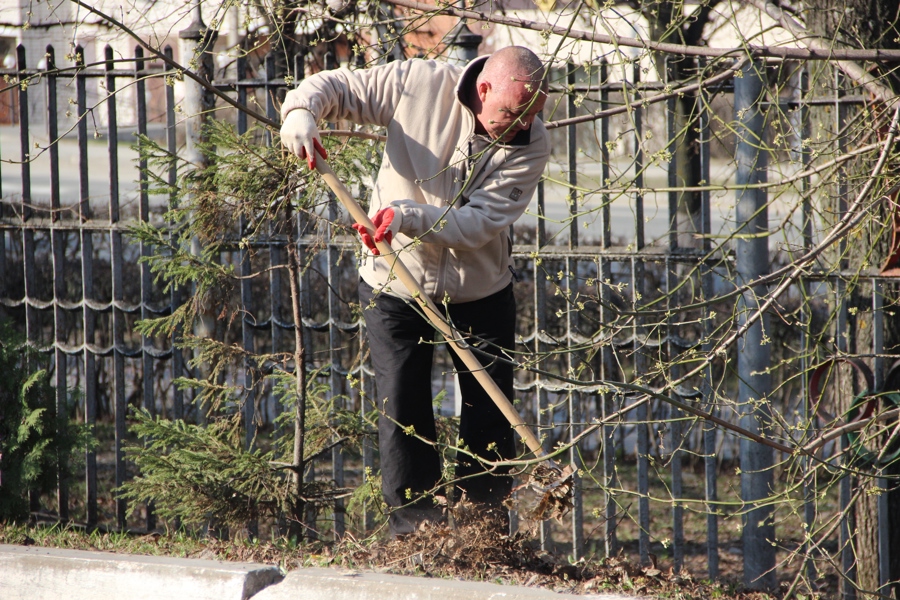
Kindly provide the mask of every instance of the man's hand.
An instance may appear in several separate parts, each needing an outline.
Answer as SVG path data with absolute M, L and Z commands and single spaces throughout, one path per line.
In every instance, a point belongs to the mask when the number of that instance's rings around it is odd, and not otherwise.
M 280 132 L 282 144 L 291 152 L 301 158 L 306 158 L 310 170 L 315 169 L 316 163 L 316 151 L 327 159 L 327 153 L 321 144 L 319 131 L 312 113 L 304 109 L 297 109 L 289 112 L 283 123 Z
M 353 224 L 353 228 L 360 234 L 363 244 L 371 250 L 374 255 L 380 255 L 376 245 L 378 242 L 385 241 L 390 244 L 395 233 L 399 231 L 402 218 L 402 213 L 392 207 L 388 207 L 378 211 L 372 219 L 375 230 L 374 237 L 370 235 L 364 226 L 358 223 Z

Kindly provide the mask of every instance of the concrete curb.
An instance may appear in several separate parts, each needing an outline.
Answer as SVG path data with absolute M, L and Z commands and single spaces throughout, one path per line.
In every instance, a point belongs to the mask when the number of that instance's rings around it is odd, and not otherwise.
M 421 577 L 402 576 L 378 573 L 309 568 L 291 571 L 280 584 L 266 588 L 254 596 L 253 600 L 477 600 L 559 600 L 568 598 L 574 600 L 641 600 L 637 597 L 614 594 L 584 595 L 560 594 L 547 589 L 500 585 L 489 583 Z
M 167 600 L 174 599 L 207 600 L 246 600 L 264 588 L 285 579 L 280 568 L 261 564 L 221 562 L 208 560 L 129 555 L 98 552 L 0 545 L 0 599 L 5 600 Z
M 423 577 L 413 577 L 332 569 L 311 568 L 292 571 L 285 576 L 278 567 L 251 563 L 236 563 L 197 559 L 184 559 L 5 545 L 0 545 L 0 599 L 5 600 L 168 600 L 177 599 L 206 600 L 301 600 L 558 600 L 565 597 L 583 600 L 640 600 L 635 597 L 615 594 L 580 596 L 560 594 L 545 589 Z

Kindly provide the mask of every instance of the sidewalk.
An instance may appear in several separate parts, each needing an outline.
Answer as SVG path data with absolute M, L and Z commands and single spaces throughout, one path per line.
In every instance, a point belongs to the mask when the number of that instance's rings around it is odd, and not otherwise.
M 279 567 L 269 565 L 79 551 L 5 545 L 0 545 L 0 599 L 5 600 L 176 600 L 362 600 L 557 600 L 564 598 L 591 600 L 640 600 L 635 597 L 613 594 L 571 596 L 542 589 L 423 577 L 412 577 L 331 569 L 300 569 L 284 574 Z

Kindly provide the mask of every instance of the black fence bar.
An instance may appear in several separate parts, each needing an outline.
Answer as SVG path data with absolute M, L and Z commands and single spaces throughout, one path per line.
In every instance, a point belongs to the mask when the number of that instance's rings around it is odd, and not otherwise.
M 891 566 L 891 542 L 893 534 L 890 527 L 883 525 L 890 522 L 889 492 L 896 485 L 883 475 L 888 474 L 889 467 L 885 465 L 879 465 L 877 471 L 878 476 L 875 481 L 875 488 L 878 492 L 877 501 L 877 522 L 879 523 L 877 539 L 878 565 L 878 592 L 885 595 L 889 595 L 891 582 L 890 570 Z M 872 350 L 874 354 L 873 363 L 874 382 L 877 389 L 882 389 L 886 378 L 884 352 L 884 282 L 877 280 L 872 280 L 872 325 L 873 331 Z M 887 450 L 886 446 L 883 451 Z
M 719 575 L 718 532 L 718 520 L 719 510 L 717 490 L 716 438 L 718 429 L 709 421 L 703 421 L 702 426 L 702 451 L 704 470 L 704 496 L 707 514 L 706 520 L 707 532 L 706 546 L 707 550 L 707 569 L 710 579 L 716 579 Z M 699 108 L 697 120 L 701 180 L 710 182 L 711 142 L 710 117 L 708 110 L 709 98 L 704 96 L 705 91 L 699 90 Z M 707 258 L 712 249 L 711 230 L 711 196 L 708 188 L 701 192 L 701 215 L 702 253 Z M 702 407 L 712 414 L 716 414 L 718 404 L 715 400 L 713 384 L 713 366 L 711 361 L 704 370 L 701 382 L 701 397 Z M 708 302 L 715 296 L 713 274 L 707 261 L 700 263 L 701 299 Z M 714 327 L 711 321 L 709 308 L 705 307 L 701 312 L 704 318 L 702 327 L 703 337 L 701 348 L 704 356 L 708 356 L 712 352 Z M 702 73 L 706 65 L 702 57 L 698 62 L 698 71 Z
M 82 229 L 80 233 L 81 258 L 84 380 L 84 406 L 85 422 L 93 431 L 97 421 L 97 374 L 96 355 L 93 349 L 95 345 L 96 315 L 91 306 L 94 302 L 93 233 L 91 229 Z M 78 208 L 80 224 L 86 224 L 93 218 L 90 202 L 88 148 L 86 76 L 77 68 L 75 78 L 76 89 L 78 162 L 79 178 L 79 201 Z M 86 453 L 86 496 L 85 501 L 87 526 L 95 526 L 98 522 L 98 474 L 97 451 L 89 448 Z M 84 49 L 78 45 L 75 49 L 76 67 L 84 67 Z
M 20 152 L 22 187 L 21 209 L 23 258 L 25 285 L 26 336 L 29 343 L 39 346 L 40 342 L 38 335 L 37 311 L 33 303 L 37 296 L 34 259 L 35 251 L 34 230 L 27 225 L 32 214 L 31 201 L 31 152 L 30 147 L 28 85 L 21 81 L 17 87 L 20 130 Z M 20 45 L 16 48 L 17 58 L 17 69 L 22 72 L 26 67 L 26 54 L 24 46 Z
M 359 390 L 360 404 L 359 409 L 362 422 L 366 422 L 366 416 L 376 409 L 375 400 L 374 376 L 366 369 L 368 346 L 364 321 L 360 321 L 359 334 L 360 339 L 358 360 L 359 366 Z M 371 435 L 366 435 L 362 442 L 362 471 L 361 482 L 368 483 L 374 478 L 376 469 L 376 442 Z M 363 503 L 362 511 L 362 531 L 367 534 L 375 529 L 375 500 L 367 498 Z
M 20 165 L 22 181 L 22 190 L 21 215 L 23 223 L 28 221 L 32 211 L 30 202 L 31 184 L 31 166 L 30 129 L 28 91 L 28 82 L 24 80 L 24 72 L 26 68 L 26 50 L 21 44 L 16 47 L 17 67 L 16 77 L 19 84 L 15 88 L 18 95 L 20 158 Z
M 572 537 L 572 555 L 575 560 L 580 558 L 584 551 L 583 522 L 583 492 L 582 487 L 580 449 L 575 440 L 579 432 L 581 397 L 578 391 L 569 391 L 566 395 L 566 403 L 568 442 L 571 446 L 569 453 L 569 460 L 574 470 L 572 494 L 572 510 L 570 516 L 570 530 Z M 567 198 L 569 217 L 568 248 L 578 247 L 579 229 L 578 160 L 577 126 L 569 124 L 566 128 L 566 179 L 568 186 Z M 565 281 L 560 283 L 565 286 L 566 299 L 565 314 L 565 332 L 567 343 L 571 344 L 576 341 L 578 313 L 576 307 L 579 291 L 578 260 L 568 256 L 565 260 Z M 569 373 L 575 373 L 582 359 L 579 353 L 567 353 L 567 369 Z M 573 94 L 566 94 L 566 118 L 574 118 L 577 112 L 576 99 Z M 576 79 L 576 66 L 569 62 L 566 66 L 566 86 L 574 86 Z
M 269 243 L 269 259 L 270 265 L 269 278 L 270 340 L 272 351 L 276 352 L 282 349 L 283 341 L 282 326 L 284 319 L 281 310 L 281 299 L 283 292 L 283 282 L 282 273 L 285 262 L 283 252 L 283 243 Z M 264 61 L 264 81 L 263 90 L 265 94 L 265 104 L 266 114 L 270 119 L 278 120 L 274 99 L 274 88 L 270 88 L 268 83 L 275 78 L 275 63 L 273 54 L 268 54 Z M 269 236 L 271 241 L 275 242 L 280 234 L 277 223 L 269 222 Z M 266 135 L 267 143 L 272 144 L 271 132 L 267 130 Z
M 645 399 L 636 399 L 639 404 L 635 412 L 637 432 L 637 479 L 639 543 L 639 556 L 642 564 L 648 564 L 650 560 L 650 504 L 649 500 L 650 414 L 648 403 Z M 643 108 L 638 104 L 632 111 L 634 152 L 634 180 L 636 188 L 642 189 L 644 185 L 644 166 L 643 145 L 644 141 Z M 646 337 L 643 318 L 639 316 L 634 320 L 632 349 L 635 373 L 647 373 L 648 363 L 644 341 Z M 636 255 L 631 261 L 631 294 L 632 308 L 640 305 L 645 295 L 645 263 Z M 635 234 L 634 243 L 636 250 L 640 251 L 645 246 L 644 229 L 644 199 L 642 191 L 633 194 Z M 633 68 L 633 81 L 637 87 L 641 77 L 640 65 L 636 63 Z M 635 95 L 631 101 L 638 102 L 640 97 Z
M 615 425 L 609 422 L 601 428 L 603 503 L 603 548 L 607 556 L 614 556 L 618 550 L 616 531 L 617 505 L 614 491 L 619 486 L 615 465 L 616 456 Z M 612 297 L 610 286 L 612 279 L 611 261 L 600 253 L 597 259 L 599 263 L 599 275 L 600 321 L 601 325 L 611 323 L 614 318 L 611 301 Z M 605 380 L 613 381 L 617 375 L 617 368 L 612 347 L 612 329 L 607 327 L 605 337 L 607 341 L 601 347 L 601 377 Z M 612 246 L 611 201 L 609 193 L 602 193 L 600 214 L 601 222 L 601 249 L 606 250 Z M 609 121 L 605 119 L 600 122 L 600 140 L 601 182 L 610 181 L 610 153 L 609 149 L 610 135 Z M 600 415 L 605 419 L 615 411 L 614 395 L 611 389 L 605 389 L 601 396 Z M 605 84 L 609 78 L 609 66 L 604 58 L 600 65 L 600 83 Z M 600 92 L 601 109 L 610 106 L 608 86 L 602 86 Z
M 567 195 L 569 218 L 569 241 L 568 245 L 570 249 L 578 246 L 579 226 L 579 206 L 577 190 L 578 176 L 578 158 L 577 127 L 573 124 L 566 127 L 566 157 L 567 161 L 566 178 L 569 187 Z M 570 119 L 576 116 L 575 96 L 567 93 L 566 100 L 566 118 Z M 567 85 L 574 86 L 575 82 L 575 66 L 569 62 L 566 69 L 566 77 Z
M 135 62 L 134 85 L 136 95 L 138 148 L 144 148 L 144 140 L 148 134 L 145 61 L 142 47 L 137 46 L 134 51 Z M 156 404 L 154 394 L 154 362 L 152 354 L 152 340 L 147 336 L 142 334 L 140 340 L 141 350 L 142 407 L 152 415 L 156 415 Z M 139 245 L 139 252 L 141 259 L 139 266 L 140 288 L 140 314 L 142 321 L 155 316 L 150 308 L 152 287 L 150 266 L 146 261 L 152 255 L 152 247 L 142 240 Z M 138 220 L 142 223 L 147 223 L 150 217 L 148 176 L 147 172 L 148 162 L 145 156 L 139 154 L 138 161 L 139 210 Z M 153 505 L 147 505 L 146 510 L 146 530 L 151 531 L 156 528 L 156 517 Z
M 672 544 L 673 568 L 677 573 L 682 569 L 684 558 L 684 539 L 683 506 L 681 502 L 683 495 L 682 452 L 682 412 L 673 406 L 670 410 L 668 444 L 669 442 L 672 504 Z M 678 100 L 674 97 L 667 100 L 666 123 L 668 146 L 667 180 L 671 191 L 667 193 L 668 205 L 668 238 L 669 252 L 675 253 L 678 249 L 678 192 L 674 190 L 678 184 L 678 174 L 679 154 L 689 149 L 678 143 L 677 125 L 680 124 Z M 670 316 L 666 319 L 667 354 L 670 365 L 667 376 L 673 380 L 677 379 L 681 370 L 676 365 L 676 359 L 681 349 L 674 343 L 676 327 L 674 309 L 678 304 L 672 296 L 679 293 L 676 289 L 678 279 L 677 264 L 667 260 L 665 288 L 667 312 Z M 672 68 L 667 58 L 664 72 L 667 79 L 671 76 Z M 675 400 L 681 400 L 673 389 L 669 395 Z
M 800 341 L 801 357 L 800 361 L 803 408 L 803 419 L 806 424 L 804 439 L 811 439 L 818 433 L 815 424 L 815 409 L 812 404 L 809 392 L 809 370 L 814 362 L 813 349 L 814 341 L 811 336 L 812 312 L 805 303 L 801 306 L 800 317 L 802 325 L 800 329 Z M 814 547 L 810 540 L 816 520 L 815 491 L 817 487 L 814 462 L 812 457 L 806 457 L 803 464 L 804 478 L 803 496 L 804 508 L 804 522 L 807 534 L 802 547 L 805 563 L 805 575 L 811 581 L 815 581 L 817 568 L 811 552 Z M 807 253 L 813 247 L 813 226 L 814 216 L 810 199 L 810 177 L 803 177 L 801 181 L 800 188 L 803 198 L 801 202 L 802 236 L 802 250 Z M 811 152 L 801 141 L 808 139 L 811 132 L 809 108 L 804 102 L 799 106 L 800 132 L 800 162 L 802 171 L 806 171 L 811 163 Z M 802 68 L 800 75 L 800 97 L 805 100 L 809 94 L 809 68 Z M 799 283 L 803 297 L 809 297 L 811 290 L 810 282 L 804 277 Z
M 110 257 L 112 288 L 112 309 L 114 381 L 115 453 L 116 458 L 115 473 L 116 488 L 121 487 L 127 479 L 126 464 L 124 458 L 124 446 L 127 436 L 126 419 L 127 411 L 125 357 L 125 316 L 122 309 L 124 303 L 123 250 L 122 231 L 115 229 L 110 231 Z M 118 135 L 116 77 L 111 73 L 113 66 L 113 49 L 107 45 L 104 50 L 108 73 L 105 79 L 107 116 L 107 146 L 109 161 L 109 223 L 118 223 L 120 219 L 118 152 Z M 127 504 L 123 498 L 116 497 L 117 526 L 124 529 L 127 521 Z
M 167 171 L 167 182 L 172 191 L 169 198 L 169 206 L 174 208 L 177 202 L 175 191 L 178 173 L 175 157 L 177 150 L 177 137 L 175 111 L 174 81 L 171 85 L 166 80 L 165 93 L 165 119 L 166 147 L 168 154 L 171 158 L 169 167 Z M 176 347 L 176 340 L 181 334 L 180 329 L 176 329 L 171 338 L 170 343 L 173 347 L 172 364 L 172 374 L 173 380 L 178 380 L 186 373 L 183 354 L 180 349 Z M 182 419 L 185 413 L 184 406 L 184 392 L 179 386 L 175 386 L 173 393 L 173 414 L 175 419 Z M 180 305 L 183 292 L 178 286 L 173 286 L 170 295 L 170 303 L 173 308 Z M 164 55 L 171 60 L 173 56 L 173 48 L 167 45 L 164 49 Z M 174 231 L 171 236 L 175 235 Z
M 53 303 L 55 343 L 54 360 L 57 415 L 61 418 L 58 422 L 61 428 L 66 421 L 62 419 L 68 416 L 68 404 L 67 359 L 64 349 L 66 342 L 65 311 L 62 305 L 65 300 L 65 253 L 63 232 L 54 229 L 50 232 L 53 267 Z M 57 78 L 54 73 L 55 66 L 55 54 L 52 46 L 47 46 L 46 53 L 48 74 L 46 86 L 47 94 L 47 119 L 49 140 L 51 221 L 59 220 L 60 203 L 59 166 L 58 129 L 57 93 Z M 68 481 L 60 477 L 57 492 L 57 501 L 60 520 L 69 520 L 69 506 Z M 63 473 L 63 465 L 59 465 L 59 472 Z
M 341 334 L 338 324 L 340 316 L 339 309 L 340 299 L 338 292 L 340 285 L 340 275 L 339 271 L 340 251 L 334 244 L 329 243 L 326 251 L 328 288 L 327 301 L 329 352 L 328 360 L 329 366 L 329 395 L 334 412 L 345 408 L 344 395 L 340 393 L 347 376 L 341 376 L 341 362 L 340 350 L 342 346 Z M 332 478 L 337 487 L 345 486 L 344 453 L 343 444 L 338 444 L 331 450 L 332 470 Z M 343 499 L 336 498 L 333 507 L 333 528 L 335 537 L 342 537 L 346 531 L 345 509 Z M 336 227 L 339 217 L 336 200 L 329 195 L 328 217 L 328 239 L 333 240 L 336 236 Z
M 22 199 L 20 205 L 22 227 L 21 231 L 25 287 L 26 338 L 30 344 L 36 347 L 40 346 L 38 318 L 38 312 L 34 302 L 37 297 L 36 282 L 34 229 L 30 227 L 28 222 L 32 214 L 31 201 L 31 162 L 27 82 L 21 81 L 26 65 L 26 54 L 24 46 L 20 45 L 16 48 L 18 76 L 19 84 L 17 88 L 19 107 L 21 178 L 22 176 Z M 39 500 L 33 492 L 29 500 L 32 511 L 39 510 Z
M 667 172 L 668 185 L 670 189 L 667 195 L 668 203 L 668 220 L 669 224 L 668 235 L 669 252 L 675 252 L 679 246 L 678 233 L 678 194 L 676 188 L 678 184 L 678 155 L 684 151 L 683 146 L 688 137 L 682 132 L 684 141 L 679 145 L 677 126 L 682 121 L 678 118 L 679 106 L 678 108 L 679 99 L 673 97 L 666 100 L 667 149 L 669 158 Z M 673 67 L 669 63 L 669 58 L 667 58 L 665 72 L 667 83 L 671 76 Z
M 242 348 L 248 353 L 244 360 L 242 377 L 244 389 L 249 391 L 243 407 L 245 428 L 245 447 L 250 449 L 257 433 L 255 408 L 256 404 L 256 393 L 255 382 L 251 365 L 251 355 L 255 350 L 253 330 L 249 321 L 249 315 L 242 315 L 241 320 L 241 340 Z M 239 249 L 238 254 L 241 277 L 240 289 L 241 305 L 249 308 L 253 306 L 252 293 L 252 282 L 250 278 L 252 273 L 251 254 L 248 247 L 242 244 Z M 236 76 L 239 81 L 247 77 L 247 58 L 242 54 L 236 59 Z M 248 122 L 246 113 L 238 111 L 236 123 L 236 130 L 238 135 L 243 136 L 248 132 Z M 239 236 L 243 238 L 249 226 L 246 216 L 242 213 L 238 221 Z M 239 104 L 246 106 L 248 87 L 239 87 L 237 91 L 237 100 Z
M 530 262 L 532 267 L 532 277 L 535 282 L 533 292 L 534 312 L 532 316 L 532 351 L 541 357 L 549 349 L 545 335 L 548 320 L 547 315 L 547 290 L 545 285 L 536 284 L 546 279 L 545 269 L 536 259 Z M 553 420 L 552 411 L 548 410 L 549 402 L 547 391 L 542 384 L 543 378 L 539 372 L 535 377 L 536 390 L 533 401 L 534 424 L 539 432 L 552 429 Z M 544 218 L 545 212 L 545 183 L 542 179 L 538 184 L 536 192 L 536 208 L 538 217 L 536 222 L 534 235 L 537 248 L 544 248 L 547 243 L 546 223 Z M 539 525 L 538 536 L 542 550 L 548 551 L 552 544 L 550 523 L 544 519 Z

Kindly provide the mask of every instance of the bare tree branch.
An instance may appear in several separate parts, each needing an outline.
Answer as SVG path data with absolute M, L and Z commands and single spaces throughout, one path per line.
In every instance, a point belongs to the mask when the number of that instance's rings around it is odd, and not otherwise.
M 545 125 L 548 130 L 566 126 L 610 117 L 619 114 L 631 112 L 632 110 L 695 92 L 701 89 L 711 87 L 729 80 L 746 64 L 749 59 L 745 57 L 736 61 L 723 72 L 694 84 L 686 85 L 668 92 L 661 93 L 629 104 L 577 117 L 548 122 Z
M 452 6 L 436 6 L 411 0 L 383 0 L 388 3 L 425 13 L 436 15 L 442 14 L 537 31 L 544 31 L 571 39 L 638 48 L 663 53 L 697 56 L 715 57 L 740 57 L 748 54 L 758 57 L 767 57 L 802 60 L 856 60 L 895 61 L 900 60 L 900 50 L 874 49 L 849 49 L 810 47 L 806 49 L 773 45 L 763 46 L 748 44 L 733 48 L 717 48 L 659 42 L 643 39 L 581 31 L 515 17 L 501 16 L 495 13 L 456 8 Z
M 142 47 L 164 62 L 168 66 L 194 81 L 233 107 L 246 113 L 264 124 L 276 129 L 280 129 L 280 124 L 246 106 L 240 104 L 221 91 L 215 88 L 211 83 L 167 56 L 151 44 L 147 43 L 136 33 L 113 17 L 106 14 L 92 6 L 79 0 L 70 0 L 74 3 L 90 11 L 122 31 L 132 38 Z
M 766 0 L 748 0 L 749 3 L 772 18 L 795 38 L 797 42 L 807 46 L 811 51 L 829 53 L 835 59 L 833 63 L 853 81 L 866 89 L 878 100 L 887 104 L 891 104 L 897 100 L 897 96 L 889 87 L 884 85 L 861 65 L 851 60 L 840 59 L 844 49 L 834 47 L 835 41 L 827 40 L 811 35 L 804 26 L 783 10 Z M 858 58 L 854 60 L 876 60 L 873 58 Z

